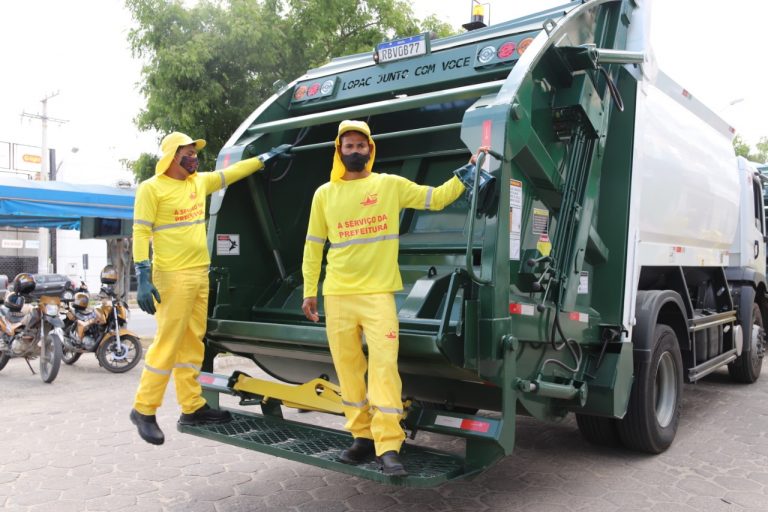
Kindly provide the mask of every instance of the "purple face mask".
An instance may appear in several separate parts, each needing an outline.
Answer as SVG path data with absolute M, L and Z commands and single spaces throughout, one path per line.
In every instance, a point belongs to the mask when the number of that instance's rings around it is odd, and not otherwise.
M 199 161 L 197 157 L 183 156 L 180 161 L 179 165 L 186 170 L 190 174 L 194 174 L 197 170 L 199 165 Z

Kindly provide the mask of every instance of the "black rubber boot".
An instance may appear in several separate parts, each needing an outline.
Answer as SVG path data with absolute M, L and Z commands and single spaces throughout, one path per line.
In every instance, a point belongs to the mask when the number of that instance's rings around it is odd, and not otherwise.
M 210 408 L 206 403 L 202 407 L 192 413 L 187 414 L 182 413 L 178 421 L 179 424 L 190 426 L 211 423 L 225 423 L 231 421 L 232 417 L 229 412 Z
M 394 451 L 390 451 L 383 453 L 380 457 L 376 457 L 379 464 L 383 473 L 390 476 L 407 476 L 408 474 L 400 460 L 398 452 Z
M 366 438 L 355 438 L 351 446 L 341 452 L 340 457 L 341 462 L 348 464 L 359 464 L 371 458 L 375 455 L 374 441 Z
M 133 409 L 130 414 L 130 419 L 133 424 L 137 426 L 138 432 L 141 438 L 150 444 L 161 445 L 164 443 L 164 435 L 157 423 L 155 415 L 144 415 Z

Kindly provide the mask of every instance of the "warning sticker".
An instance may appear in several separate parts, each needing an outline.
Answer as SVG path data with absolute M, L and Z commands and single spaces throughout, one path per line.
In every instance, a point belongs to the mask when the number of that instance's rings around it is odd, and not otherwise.
M 221 256 L 230 255 L 240 255 L 240 245 L 239 234 L 218 234 L 216 242 L 216 253 Z
M 547 234 L 548 232 L 549 211 L 545 209 L 537 208 L 533 208 L 532 217 L 532 230 L 533 234 Z
M 514 180 L 510 179 L 510 208 L 515 207 L 522 207 L 523 198 L 522 193 L 522 182 L 518 180 Z
M 585 271 L 581 271 L 579 277 L 579 286 L 578 284 L 577 294 L 589 294 L 589 272 Z
M 539 252 L 544 256 L 549 256 L 551 252 L 551 243 L 549 238 L 547 234 L 541 234 L 537 242 L 536 247 Z
M 523 201 L 522 184 L 519 180 L 510 180 L 510 210 L 509 225 L 510 229 L 509 242 L 509 256 L 510 260 L 520 260 L 520 247 L 522 215 L 522 205 Z

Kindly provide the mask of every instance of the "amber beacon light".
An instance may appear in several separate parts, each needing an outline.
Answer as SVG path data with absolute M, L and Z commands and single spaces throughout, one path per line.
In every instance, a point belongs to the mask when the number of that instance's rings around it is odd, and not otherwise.
M 472 0 L 471 21 L 468 23 L 462 25 L 462 27 L 469 31 L 475 30 L 481 28 L 483 28 L 487 26 L 484 21 L 484 7 L 487 6 L 490 12 L 490 4 L 481 4 L 476 0 Z

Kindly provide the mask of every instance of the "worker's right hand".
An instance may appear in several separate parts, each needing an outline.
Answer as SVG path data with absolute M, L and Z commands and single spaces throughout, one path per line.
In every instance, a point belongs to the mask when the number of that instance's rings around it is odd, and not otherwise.
M 314 322 L 319 322 L 319 316 L 317 308 L 317 297 L 308 297 L 303 300 L 302 309 L 307 319 L 308 319 Z
M 149 260 L 136 263 L 136 272 L 138 284 L 137 289 L 137 302 L 141 310 L 153 316 L 156 311 L 154 301 L 161 302 L 160 294 L 151 281 Z

